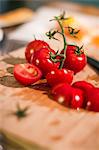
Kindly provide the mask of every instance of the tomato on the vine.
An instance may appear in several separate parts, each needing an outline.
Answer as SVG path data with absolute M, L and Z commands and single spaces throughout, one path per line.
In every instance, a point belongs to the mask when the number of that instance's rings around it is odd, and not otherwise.
M 14 76 L 18 82 L 19 81 L 21 84 L 25 85 L 29 85 L 34 83 L 40 79 L 42 75 L 41 71 L 35 66 L 31 64 L 27 64 L 29 63 L 25 64 L 16 64 L 14 67 Z
M 26 60 L 27 60 L 30 64 L 33 58 L 34 52 L 37 51 L 42 48 L 50 48 L 50 46 L 48 45 L 49 44 L 44 41 L 40 40 L 36 40 L 32 41 L 28 44 L 26 48 L 25 53 Z
M 43 48 L 39 50 L 34 53 L 34 56 L 32 62 L 34 64 L 39 68 L 40 68 L 41 72 L 42 70 L 43 75 L 45 75 L 52 70 L 58 68 L 60 64 L 60 62 L 56 62 L 55 59 L 56 61 L 56 57 L 54 60 L 55 52 L 55 51 L 51 49 L 47 48 Z
M 46 77 L 47 81 L 50 86 L 54 86 L 60 83 L 66 83 L 71 84 L 71 83 L 73 79 L 73 73 L 74 75 L 73 71 L 66 69 L 62 68 L 64 69 L 58 69 L 52 70 L 48 73 Z
M 75 74 L 80 71 L 84 68 L 87 62 L 86 55 L 84 53 L 83 49 L 78 47 L 79 46 L 72 45 L 68 45 L 66 51 L 66 58 L 64 64 L 64 68 L 66 68 L 74 71 Z M 64 51 L 60 52 L 63 53 L 63 52 Z

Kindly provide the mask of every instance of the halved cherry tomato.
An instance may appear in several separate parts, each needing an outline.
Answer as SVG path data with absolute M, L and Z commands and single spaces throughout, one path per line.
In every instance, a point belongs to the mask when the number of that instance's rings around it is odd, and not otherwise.
M 71 95 L 72 87 L 68 84 L 64 83 L 60 83 L 62 84 L 59 84 L 53 87 L 51 92 L 54 98 L 54 100 L 58 101 L 57 102 L 66 106 L 69 106 L 70 105 Z
M 31 63 L 31 59 L 33 59 L 34 52 L 42 48 L 50 48 L 48 44 L 44 41 L 40 40 L 35 40 L 31 42 L 27 45 L 25 52 L 25 54 L 26 60 L 30 63 Z
M 77 88 L 72 88 L 71 97 L 71 102 L 70 107 L 74 109 L 78 109 L 83 107 L 84 97 L 84 92 L 81 90 Z
M 73 70 L 75 74 L 80 71 L 84 68 L 87 62 L 86 55 L 84 53 L 83 49 L 80 49 L 79 47 L 72 45 L 68 45 L 67 47 L 66 54 L 66 58 L 64 64 L 64 68 L 66 68 L 70 70 Z M 64 51 L 60 52 L 63 53 L 63 52 Z
M 19 81 L 21 84 L 25 85 L 29 85 L 34 83 L 40 79 L 42 75 L 41 71 L 35 66 L 31 64 L 27 64 L 29 63 L 25 64 L 18 64 L 14 66 L 14 76 L 18 82 Z
M 60 83 L 66 83 L 71 84 L 71 83 L 73 79 L 73 73 L 74 75 L 73 71 L 66 69 L 54 69 L 56 70 L 51 70 L 47 75 L 46 77 L 47 81 L 50 86 L 54 86 Z
M 99 88 L 94 88 L 90 89 L 90 90 L 87 94 L 87 108 L 86 106 L 87 109 L 92 111 L 99 112 Z
M 34 53 L 34 57 L 33 58 L 32 63 L 38 67 L 38 69 L 39 67 L 42 72 L 44 76 L 45 75 L 52 70 L 58 68 L 60 64 L 60 62 L 54 62 L 53 58 L 50 57 L 53 55 L 55 55 L 55 51 L 51 49 L 45 48 L 43 48 L 39 50 Z

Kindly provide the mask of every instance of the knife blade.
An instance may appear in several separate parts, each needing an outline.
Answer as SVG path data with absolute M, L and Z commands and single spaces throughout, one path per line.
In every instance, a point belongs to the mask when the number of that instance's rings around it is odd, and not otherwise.
M 89 64 L 99 71 L 99 61 L 95 59 L 88 56 L 87 57 L 87 63 Z

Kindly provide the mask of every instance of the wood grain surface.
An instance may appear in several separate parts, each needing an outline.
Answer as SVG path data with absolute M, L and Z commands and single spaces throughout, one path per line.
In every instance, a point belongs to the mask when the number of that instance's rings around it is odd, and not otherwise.
M 24 56 L 24 48 L 11 53 L 10 54 L 0 58 L 0 128 L 3 133 L 7 138 L 20 144 L 28 150 L 38 149 L 65 150 L 99 150 L 99 113 L 89 112 L 82 110 L 78 111 L 66 108 L 55 102 L 51 97 L 49 93 L 49 88 L 46 83 L 46 80 L 42 80 L 28 87 L 25 87 L 21 85 L 14 79 L 13 74 L 13 68 L 14 64 L 19 63 L 25 63 Z M 76 75 L 74 81 L 83 79 L 88 81 L 98 87 L 99 85 L 99 76 L 94 69 L 87 65 L 81 72 Z M 27 106 L 29 107 L 27 112 L 27 116 L 19 120 L 15 115 L 11 114 L 16 111 L 18 103 L 22 109 Z M 39 146 L 34 147 L 34 143 Z M 19 149 L 22 150 L 24 149 Z

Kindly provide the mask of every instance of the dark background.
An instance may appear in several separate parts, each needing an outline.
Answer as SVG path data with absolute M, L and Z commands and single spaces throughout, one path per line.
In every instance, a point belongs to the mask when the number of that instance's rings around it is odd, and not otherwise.
M 49 2 L 53 1 L 53 0 L 4 0 L 0 0 L 0 13 L 2 13 L 6 12 L 10 10 L 14 10 L 13 9 L 26 6 L 33 9 L 34 10 L 35 10 L 41 6 L 42 6 L 48 3 Z M 90 5 L 94 6 L 99 7 L 99 0 L 54 0 L 55 3 L 55 1 L 62 1 L 60 2 L 64 1 L 69 2 L 79 3 L 83 5 Z

